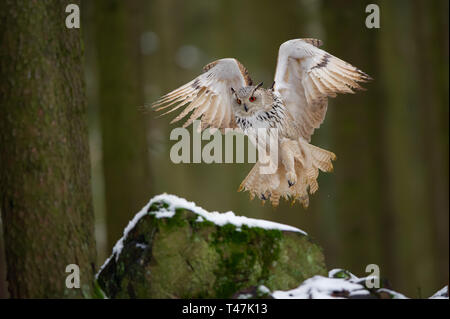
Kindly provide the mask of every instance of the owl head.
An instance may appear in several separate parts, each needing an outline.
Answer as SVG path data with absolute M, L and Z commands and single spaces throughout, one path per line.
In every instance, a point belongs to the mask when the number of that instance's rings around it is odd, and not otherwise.
M 231 88 L 232 94 L 232 104 L 235 114 L 241 117 L 245 117 L 252 116 L 255 112 L 264 108 L 267 104 L 271 104 L 267 99 L 267 95 L 264 89 L 262 88 L 263 82 L 262 82 L 255 86 L 246 86 L 239 89 L 237 91 Z

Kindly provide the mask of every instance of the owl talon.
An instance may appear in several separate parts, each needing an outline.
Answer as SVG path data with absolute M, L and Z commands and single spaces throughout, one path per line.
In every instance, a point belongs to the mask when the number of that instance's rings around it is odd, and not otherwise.
M 267 194 L 261 193 L 260 198 L 262 198 L 260 199 L 264 201 L 270 199 L 271 193 L 269 192 L 265 193 Z
M 288 172 L 286 175 L 286 177 L 289 187 L 291 187 L 297 183 L 297 177 L 295 173 L 296 172 Z

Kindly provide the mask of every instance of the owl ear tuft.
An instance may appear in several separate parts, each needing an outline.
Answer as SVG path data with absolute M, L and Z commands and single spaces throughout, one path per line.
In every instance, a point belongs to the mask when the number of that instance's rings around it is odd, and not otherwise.
M 275 80 L 274 82 L 273 80 L 272 86 L 271 84 L 270 90 L 274 91 Z
M 251 94 L 252 97 L 258 88 L 259 89 L 263 84 L 263 82 L 262 82 L 258 84 L 253 90 Z

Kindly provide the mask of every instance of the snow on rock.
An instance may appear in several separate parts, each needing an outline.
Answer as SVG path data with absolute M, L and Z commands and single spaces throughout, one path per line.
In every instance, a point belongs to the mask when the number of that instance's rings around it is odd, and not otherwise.
M 351 273 L 343 269 L 334 269 L 329 272 L 328 277 L 320 276 L 315 276 L 305 281 L 298 287 L 294 289 L 286 291 L 275 291 L 271 293 L 271 296 L 276 299 L 331 299 L 354 298 L 371 298 L 371 293 L 364 284 L 368 277 L 363 278 L 359 278 Z
M 322 276 L 315 276 L 303 282 L 304 283 L 297 288 L 286 291 L 275 291 L 271 294 L 273 298 L 278 299 L 329 299 L 349 297 L 355 294 L 360 295 L 370 295 L 369 291 L 367 291 L 363 285 L 352 282 L 353 281 L 337 278 L 330 278 Z
M 245 225 L 249 227 L 256 227 L 266 229 L 275 229 L 283 231 L 288 231 L 299 232 L 307 236 L 306 232 L 294 227 L 274 222 L 258 219 L 249 218 L 244 216 L 237 216 L 231 211 L 223 213 L 215 212 L 209 212 L 200 207 L 196 206 L 196 204 L 174 195 L 163 194 L 154 197 L 144 209 L 156 202 L 166 202 L 170 207 L 160 209 L 160 211 L 152 213 L 158 218 L 169 217 L 173 216 L 177 208 L 187 209 L 199 215 L 199 221 L 207 220 L 219 226 L 223 226 L 226 224 L 232 224 L 239 228 Z
M 294 289 L 285 291 L 275 291 L 271 292 L 266 286 L 259 286 L 258 296 L 262 296 L 271 297 L 275 299 L 321 299 L 370 298 L 393 299 L 409 299 L 405 295 L 386 288 L 368 288 L 365 282 L 371 280 L 373 276 L 359 278 L 348 271 L 343 269 L 334 269 L 329 272 L 328 277 L 318 275 L 306 280 L 298 287 Z M 446 286 L 429 298 L 432 299 L 449 299 L 448 292 L 448 286 Z
M 267 297 L 277 299 L 360 299 L 379 298 L 408 299 L 402 294 L 385 288 L 375 289 L 371 289 L 366 286 L 366 281 L 370 281 L 373 277 L 365 277 L 359 278 L 346 270 L 340 269 L 334 269 L 329 272 L 328 277 L 316 275 L 306 280 L 298 287 L 294 289 L 285 291 L 277 290 L 271 292 L 266 286 L 260 286 L 258 290 L 257 297 Z
M 431 296 L 430 299 L 449 299 L 448 288 L 448 286 L 446 286 Z

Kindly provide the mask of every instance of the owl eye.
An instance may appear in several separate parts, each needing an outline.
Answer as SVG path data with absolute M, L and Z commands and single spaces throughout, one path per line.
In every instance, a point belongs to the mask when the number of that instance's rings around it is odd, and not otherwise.
M 253 102 L 257 99 L 253 96 L 251 96 L 249 99 L 250 102 Z
M 240 105 L 241 104 L 241 100 L 239 99 L 237 99 L 236 102 Z

